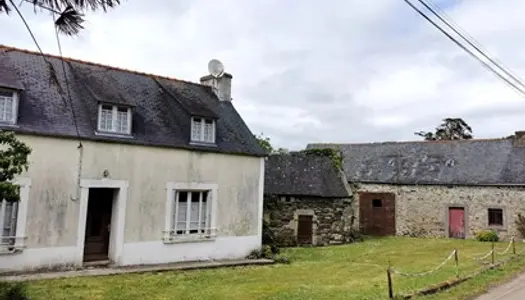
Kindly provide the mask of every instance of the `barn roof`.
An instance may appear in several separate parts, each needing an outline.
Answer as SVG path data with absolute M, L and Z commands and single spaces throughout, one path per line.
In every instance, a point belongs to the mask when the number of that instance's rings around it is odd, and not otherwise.
M 5 128 L 21 133 L 86 139 L 178 148 L 259 156 L 266 156 L 265 152 L 260 148 L 255 138 L 230 101 L 220 101 L 209 86 L 176 79 L 117 68 L 64 57 L 64 73 L 60 57 L 0 45 L 0 87 L 20 90 L 20 104 L 17 125 Z M 133 107 L 132 137 L 96 135 L 98 106 L 100 101 Z M 191 115 L 216 119 L 216 144 L 209 146 L 190 144 Z M 70 102 L 67 87 L 68 85 L 71 98 Z
M 289 153 L 287 154 L 278 154 L 270 155 L 267 159 L 265 170 L 265 194 L 270 195 L 312 196 L 313 197 L 344 198 L 349 196 L 339 172 L 334 166 L 330 158 L 318 156 L 308 155 L 301 153 Z
M 525 185 L 525 149 L 519 141 L 514 138 L 507 139 L 444 141 L 392 142 L 357 144 L 310 144 L 306 148 L 330 148 L 339 149 L 343 155 L 345 175 L 349 181 L 377 183 L 464 185 Z

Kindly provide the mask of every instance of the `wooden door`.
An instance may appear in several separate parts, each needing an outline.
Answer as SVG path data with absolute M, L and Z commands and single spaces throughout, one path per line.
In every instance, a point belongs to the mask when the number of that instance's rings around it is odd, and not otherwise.
M 313 238 L 313 217 L 309 215 L 299 215 L 298 218 L 298 225 L 297 238 L 298 244 L 312 244 Z
M 395 195 L 392 193 L 384 193 L 362 192 L 359 195 L 359 223 L 361 232 L 366 235 L 378 236 L 395 235 L 396 230 L 395 227 Z
M 453 208 L 449 208 L 449 237 L 454 238 L 461 238 L 461 239 L 465 238 L 465 227 L 464 212 L 464 208 L 459 207 L 455 207 Z
M 112 190 L 108 191 L 90 190 L 89 194 L 85 236 L 84 257 L 84 261 L 91 261 L 104 260 L 108 259 L 110 234 L 110 228 L 112 207 L 113 195 Z

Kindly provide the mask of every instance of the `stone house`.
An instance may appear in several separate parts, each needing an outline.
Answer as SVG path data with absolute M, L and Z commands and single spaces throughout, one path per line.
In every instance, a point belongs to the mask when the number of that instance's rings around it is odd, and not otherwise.
M 387 235 L 436 236 L 462 238 L 473 238 L 478 231 L 489 229 L 498 232 L 500 238 L 507 239 L 513 236 L 520 237 L 515 224 L 518 213 L 525 214 L 525 133 L 517 132 L 514 138 L 478 140 L 448 141 L 389 142 L 357 144 L 311 144 L 306 148 L 321 148 L 330 147 L 341 151 L 344 161 L 345 176 L 353 188 L 353 193 L 357 195 L 356 214 L 360 229 L 364 234 Z
M 261 245 L 264 168 L 266 155 L 232 104 L 230 95 L 232 76 L 226 73 L 220 77 L 205 76 L 197 83 L 127 70 L 73 59 L 57 57 L 0 45 L 0 130 L 13 130 L 17 137 L 32 148 L 29 170 L 16 179 L 21 188 L 21 201 L 15 204 L 0 201 L 0 272 L 106 264 L 119 266 L 201 260 L 242 258 Z
M 298 244 L 303 245 L 324 245 L 344 242 L 345 233 L 350 231 L 353 213 L 351 203 L 351 198 L 345 185 L 344 174 L 335 167 L 331 159 L 327 157 L 313 156 L 300 153 L 281 154 L 271 155 L 267 158 L 265 173 L 265 204 L 264 215 L 271 229 L 276 235 L 281 245 L 289 246 Z

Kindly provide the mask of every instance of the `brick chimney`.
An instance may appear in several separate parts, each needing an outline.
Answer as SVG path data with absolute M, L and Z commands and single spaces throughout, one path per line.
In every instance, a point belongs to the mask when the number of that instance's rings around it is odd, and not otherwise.
M 224 73 L 220 76 L 216 77 L 212 75 L 207 75 L 200 78 L 201 84 L 206 85 L 212 87 L 214 92 L 221 101 L 232 101 L 231 94 L 231 89 L 232 75 L 228 73 Z

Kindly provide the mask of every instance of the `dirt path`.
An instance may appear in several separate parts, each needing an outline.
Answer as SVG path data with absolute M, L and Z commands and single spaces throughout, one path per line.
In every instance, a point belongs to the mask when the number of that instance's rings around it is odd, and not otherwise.
M 491 290 L 487 293 L 475 299 L 476 300 L 525 300 L 525 274 L 523 274 L 518 277 L 510 282 L 502 285 Z

